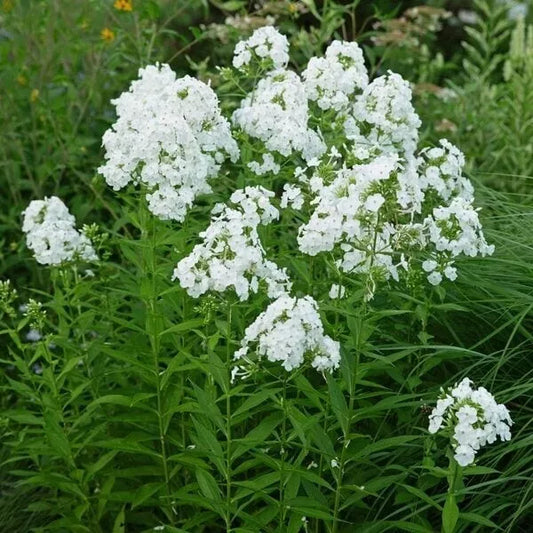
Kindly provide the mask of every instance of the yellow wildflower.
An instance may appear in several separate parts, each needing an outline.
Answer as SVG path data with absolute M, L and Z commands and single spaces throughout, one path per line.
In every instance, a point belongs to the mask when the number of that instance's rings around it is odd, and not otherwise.
M 112 42 L 115 38 L 115 33 L 111 30 L 109 28 L 105 27 L 101 31 L 100 35 L 102 40 L 106 42 Z
M 39 97 L 39 90 L 35 88 L 35 89 L 32 90 L 30 96 L 30 100 L 33 104 Z
M 19 74 L 16 79 L 19 85 L 23 86 L 27 85 L 27 81 L 26 77 L 22 74 Z
M 114 4 L 114 8 L 120 11 L 122 11 L 131 12 L 133 9 L 132 0 L 115 0 Z
M 2 0 L 2 7 L 3 11 L 7 13 L 11 11 L 13 8 L 14 7 L 13 2 L 12 0 Z

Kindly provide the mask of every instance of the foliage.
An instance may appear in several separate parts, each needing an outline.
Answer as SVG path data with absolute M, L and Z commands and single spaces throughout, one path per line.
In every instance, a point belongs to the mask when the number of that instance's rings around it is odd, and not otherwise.
M 526 531 L 532 514 L 533 466 L 531 455 L 533 262 L 531 205 L 532 155 L 532 29 L 524 22 L 507 21 L 505 5 L 476 0 L 477 23 L 459 26 L 465 48 L 444 46 L 443 35 L 457 35 L 458 7 L 452 2 L 426 2 L 454 13 L 419 43 L 375 42 L 415 3 L 340 1 L 259 2 L 198 0 L 182 3 L 132 0 L 132 11 L 115 8 L 113 2 L 3 1 L 0 28 L 2 147 L 2 194 L 0 198 L 0 277 L 13 280 L 0 288 L 1 435 L 0 522 L 6 531 L 116 532 L 135 531 L 335 532 L 434 531 Z M 197 244 L 212 207 L 253 178 L 236 170 L 219 178 L 211 195 L 201 197 L 182 224 L 158 220 L 132 186 L 116 196 L 95 173 L 103 158 L 97 147 L 114 117 L 110 100 L 123 92 L 140 67 L 158 61 L 170 63 L 178 73 L 195 73 L 228 96 L 221 108 L 228 117 L 236 106 L 238 87 L 214 65 L 229 64 L 234 44 L 270 18 L 288 35 L 295 53 L 290 67 L 299 70 L 335 38 L 356 39 L 364 47 L 372 77 L 394 69 L 415 83 L 415 105 L 425 125 L 420 135 L 432 144 L 445 134 L 466 153 L 468 176 L 474 181 L 487 241 L 496 245 L 493 257 L 459 261 L 459 280 L 419 291 L 392 283 L 366 303 L 361 277 L 342 275 L 348 297 L 328 299 L 333 261 L 331 257 L 304 258 L 296 253 L 296 229 L 303 221 L 297 212 L 284 213 L 278 224 L 258 228 L 262 243 L 295 277 L 297 295 L 311 294 L 319 303 L 325 332 L 343 345 L 340 369 L 324 376 L 305 367 L 288 374 L 282 367 L 263 365 L 245 380 L 232 381 L 233 356 L 250 325 L 269 304 L 264 294 L 243 303 L 230 294 L 211 294 L 194 301 L 171 277 L 177 261 Z M 511 410 L 513 440 L 481 450 L 476 465 L 459 470 L 442 444 L 427 432 L 428 417 L 442 387 L 451 386 L 466 376 L 489 389 Z M 59 195 L 81 225 L 97 222 L 88 232 L 100 259 L 97 266 L 76 262 L 57 267 L 38 266 L 24 244 L 21 213 L 31 200 Z M 283 179 L 268 184 L 280 197 Z

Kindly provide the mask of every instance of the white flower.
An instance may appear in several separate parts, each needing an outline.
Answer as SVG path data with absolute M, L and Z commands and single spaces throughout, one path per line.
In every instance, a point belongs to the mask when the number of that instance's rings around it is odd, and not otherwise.
M 240 154 L 237 145 L 231 134 L 229 124 L 220 112 L 217 96 L 209 86 L 189 76 L 178 79 L 168 65 L 156 64 L 139 70 L 139 79 L 133 82 L 129 90 L 113 101 L 116 107 L 117 121 L 104 135 L 103 142 L 106 152 L 106 163 L 97 170 L 116 191 L 131 183 L 144 185 L 147 190 L 146 198 L 151 212 L 160 218 L 182 221 L 197 196 L 211 191 L 207 179 L 216 177 L 221 164 L 227 156 L 235 162 Z
M 443 200 L 448 201 L 454 196 L 462 198 L 466 201 L 471 201 L 473 198 L 473 188 L 471 182 L 461 174 L 465 163 L 465 159 L 463 154 L 460 150 L 444 138 L 439 141 L 440 147 L 435 147 L 421 152 L 418 170 L 420 177 L 420 185 L 422 190 L 434 190 Z
M 428 429 L 430 433 L 435 433 L 441 428 L 443 420 L 443 417 L 439 415 L 434 415 L 430 417 L 429 422 L 429 429 Z
M 451 281 L 455 281 L 457 278 L 457 270 L 456 268 L 451 266 L 447 266 L 444 270 L 444 275 Z
M 286 37 L 278 32 L 273 26 L 265 26 L 255 30 L 250 38 L 246 40 L 238 42 L 234 50 L 233 65 L 235 68 L 240 69 L 249 64 L 254 55 L 260 60 L 270 60 L 274 69 L 283 68 L 286 66 L 289 60 L 289 43 Z
M 395 227 L 386 219 L 380 216 L 379 212 L 385 204 L 395 203 L 395 196 L 387 201 L 381 193 L 370 193 L 378 188 L 387 188 L 392 180 L 396 178 L 400 170 L 397 155 L 379 156 L 367 164 L 357 165 L 349 169 L 344 167 L 335 172 L 333 180 L 325 186 L 320 178 L 313 177 L 310 182 L 311 187 L 316 196 L 312 203 L 315 207 L 308 222 L 299 228 L 298 244 L 301 251 L 313 256 L 321 252 L 332 251 L 337 244 L 342 251 L 342 256 L 337 263 L 340 269 L 347 273 L 368 273 L 380 271 L 384 278 L 399 278 L 397 263 L 405 267 L 406 262 L 399 257 L 399 263 L 393 260 L 393 255 L 397 249 L 400 236 L 403 243 L 410 231 L 413 236 L 417 231 L 415 227 Z
M 526 18 L 529 10 L 528 2 L 521 2 L 517 0 L 498 0 L 499 3 L 507 6 L 508 8 L 507 15 L 508 19 L 513 21 Z
M 491 255 L 494 251 L 494 245 L 488 245 L 484 237 L 477 210 L 473 207 L 471 201 L 460 197 L 455 197 L 448 206 L 443 206 L 433 209 L 433 213 L 423 221 L 430 241 L 434 244 L 438 252 L 447 252 L 452 258 L 462 254 L 472 257 L 479 255 Z
M 284 191 L 281 198 L 280 204 L 281 208 L 285 208 L 290 205 L 294 210 L 299 210 L 303 207 L 304 201 L 303 195 L 300 187 L 286 183 L 284 186 Z
M 241 103 L 240 108 L 233 113 L 232 122 L 249 135 L 263 141 L 267 150 L 276 152 L 286 157 L 295 152 L 301 153 L 308 162 L 314 158 L 321 156 L 327 148 L 318 134 L 308 127 L 308 102 L 302 82 L 297 74 L 286 70 L 278 69 L 267 74 L 265 78 L 261 79 L 254 90 Z
M 475 450 L 471 447 L 467 445 L 458 445 L 455 449 L 454 457 L 458 464 L 463 467 L 467 466 L 473 463 L 475 458 Z
M 35 342 L 39 341 L 42 337 L 41 333 L 37 330 L 32 328 L 26 334 L 26 340 L 30 341 L 31 342 Z
M 457 279 L 456 259 L 463 254 L 469 257 L 492 254 L 495 248 L 486 242 L 477 210 L 473 204 L 473 186 L 463 175 L 465 159 L 461 151 L 443 138 L 437 146 L 418 150 L 420 120 L 413 107 L 410 84 L 398 74 L 390 72 L 369 82 L 361 50 L 356 43 L 333 41 L 322 58 L 312 57 L 301 77 L 288 69 L 288 40 L 274 28 L 267 25 L 236 45 L 234 63 L 254 84 L 231 116 L 236 136 L 245 140 L 243 169 L 237 171 L 236 180 L 260 181 L 255 176 L 264 176 L 282 190 L 280 206 L 302 211 L 293 218 L 301 221 L 310 205 L 308 218 L 302 221 L 297 236 L 299 250 L 312 256 L 329 251 L 338 269 L 347 274 L 361 275 L 366 300 L 373 296 L 379 283 L 416 279 L 422 274 L 432 286 Z M 182 221 L 198 195 L 210 192 L 210 179 L 216 178 L 225 159 L 235 162 L 240 153 L 228 123 L 220 113 L 217 97 L 210 87 L 188 76 L 178 80 L 167 65 L 155 65 L 140 70 L 140 79 L 132 83 L 130 90 L 114 101 L 119 119 L 104 137 L 107 163 L 99 170 L 115 190 L 130 184 L 142 186 L 151 211 L 161 218 Z M 218 205 L 212 212 L 211 225 L 201 234 L 202 242 L 177 265 L 174 275 L 193 298 L 211 290 L 222 291 L 231 287 L 243 301 L 264 282 L 270 297 L 275 298 L 291 286 L 285 272 L 270 261 L 258 238 L 257 226 L 278 218 L 278 212 L 268 199 L 274 194 L 251 186 L 236 192 L 228 206 Z M 254 60 L 258 69 L 246 68 Z M 309 114 L 319 108 L 328 113 Z
M 40 264 L 51 265 L 57 265 L 79 259 L 85 261 L 96 261 L 98 257 L 90 241 L 86 235 L 75 228 L 75 219 L 63 202 L 57 197 L 53 196 L 42 200 L 33 200 L 23 213 L 23 224 L 22 228 L 26 235 L 27 246 L 33 251 L 35 258 Z
M 443 275 L 438 272 L 433 272 L 427 276 L 428 281 L 433 285 L 439 285 L 442 281 L 442 276 Z
M 420 257 L 422 251 L 427 257 L 420 263 L 429 283 L 437 286 L 445 278 L 454 281 L 458 275 L 453 261 L 460 255 L 474 256 L 491 254 L 495 249 L 485 241 L 477 210 L 472 206 L 473 190 L 471 183 L 462 176 L 463 154 L 445 140 L 441 140 L 440 146 L 424 151 L 416 158 L 412 153 L 408 162 L 392 151 L 376 156 L 368 155 L 368 162 L 348 168 L 344 165 L 335 170 L 335 159 L 327 159 L 328 177 L 326 182 L 320 165 L 309 180 L 300 178 L 301 186 L 311 196 L 310 203 L 314 208 L 308 221 L 299 228 L 298 243 L 301 251 L 313 256 L 321 252 L 335 252 L 338 247 L 342 255 L 337 262 L 338 268 L 347 273 L 367 274 L 369 298 L 374 290 L 374 278 L 399 280 L 411 267 L 411 256 Z
M 357 98 L 345 124 L 347 138 L 353 141 L 355 147 L 362 146 L 376 155 L 387 153 L 396 153 L 403 154 L 408 159 L 413 156 L 418 140 L 418 129 L 421 123 L 411 103 L 412 95 L 409 85 L 399 74 L 391 72 L 374 80 L 365 88 L 361 96 Z
M 249 162 L 247 166 L 257 175 L 261 176 L 270 172 L 275 175 L 279 173 L 280 169 L 280 165 L 276 163 L 274 158 L 272 154 L 268 153 L 263 154 L 263 160 L 262 164 L 255 161 Z
M 332 285 L 329 292 L 329 297 L 332 299 L 340 299 L 344 298 L 346 292 L 346 288 L 344 286 L 336 284 L 332 284 Z
M 247 187 L 232 194 L 230 201 L 233 206 L 218 205 L 213 210 L 210 226 L 200 234 L 203 243 L 196 245 L 190 254 L 179 262 L 174 271 L 173 279 L 177 279 L 190 296 L 197 297 L 210 290 L 222 292 L 231 287 L 242 301 L 246 300 L 251 292 L 258 293 L 260 280 L 266 283 L 269 297 L 274 298 L 290 289 L 291 284 L 285 271 L 266 258 L 257 230 L 258 226 L 267 224 L 278 218 L 280 212 L 270 203 L 274 193 L 260 187 Z
M 365 209 L 366 209 L 373 212 L 377 212 L 381 206 L 382 206 L 385 201 L 384 197 L 381 194 L 377 193 L 378 194 L 373 194 L 368 197 L 365 201 L 364 205 Z
M 510 429 L 512 422 L 507 408 L 501 404 L 497 404 L 493 396 L 484 388 L 473 389 L 471 380 L 466 378 L 445 393 L 443 398 L 439 399 L 429 418 L 429 433 L 436 433 L 444 423 L 446 427 L 451 429 L 451 443 L 454 450 L 454 457 L 460 466 L 467 466 L 474 462 L 476 453 L 485 444 L 495 442 L 498 435 L 503 442 L 511 438 Z
M 422 264 L 422 269 L 426 272 L 431 272 L 435 270 L 438 266 L 438 263 L 434 260 L 430 259 L 426 259 Z
M 237 361 L 249 361 L 249 351 L 256 353 L 259 358 L 263 357 L 272 362 L 280 362 L 286 371 L 290 371 L 301 366 L 306 360 L 310 361 L 312 367 L 319 371 L 331 371 L 337 368 L 340 362 L 339 343 L 324 334 L 322 323 L 318 311 L 318 305 L 312 297 L 294 298 L 287 294 L 283 294 L 270 304 L 246 330 L 245 335 L 241 343 L 241 349 L 236 352 L 234 356 Z M 251 348 L 252 343 L 256 348 Z
M 316 101 L 319 107 L 324 110 L 333 108 L 338 111 L 347 108 L 348 104 L 354 100 L 355 96 L 363 90 L 368 84 L 368 77 L 362 52 L 357 43 L 334 40 L 328 47 L 324 57 L 315 57 L 311 58 L 306 69 L 302 74 L 307 95 L 310 100 Z

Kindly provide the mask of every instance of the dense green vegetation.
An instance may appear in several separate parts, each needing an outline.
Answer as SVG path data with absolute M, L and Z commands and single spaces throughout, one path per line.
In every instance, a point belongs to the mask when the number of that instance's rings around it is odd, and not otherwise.
M 0 464 L 0 531 L 19 532 L 299 532 L 415 532 L 528 531 L 533 517 L 533 364 L 533 29 L 527 17 L 515 18 L 518 2 L 392 1 L 246 0 L 92 0 L 86 2 L 3 0 L 0 9 L 0 113 L 2 124 L 0 187 L 0 282 L 0 322 Z M 242 302 L 230 291 L 191 297 L 171 276 L 177 262 L 194 248 L 214 206 L 245 185 L 262 185 L 280 195 L 302 159 L 287 161 L 278 177 L 256 177 L 239 161 L 225 164 L 211 194 L 200 196 L 183 222 L 157 219 L 133 184 L 116 193 L 96 171 L 103 162 L 102 135 L 117 119 L 111 100 L 123 93 L 145 65 L 168 63 L 178 76 L 191 75 L 210 83 L 219 96 L 222 113 L 229 118 L 253 82 L 229 71 L 236 42 L 248 38 L 254 29 L 273 23 L 291 43 L 290 69 L 299 72 L 334 39 L 358 42 L 363 51 L 371 80 L 392 70 L 411 82 L 414 107 L 422 120 L 419 146 L 432 146 L 445 136 L 466 155 L 465 175 L 473 182 L 485 239 L 496 247 L 493 256 L 458 259 L 458 279 L 439 284 L 382 281 L 373 299 L 365 300 L 368 278 L 336 270 L 333 253 L 308 257 L 297 250 L 296 235 L 306 216 L 290 209 L 275 223 L 258 229 L 264 246 L 294 281 L 293 294 L 316 298 L 326 333 L 341 344 L 341 368 L 323 375 L 306 365 L 288 374 L 279 364 L 263 362 L 247 379 L 231 381 L 232 359 L 248 327 L 270 303 L 263 291 Z M 457 468 L 445 438 L 428 433 L 428 417 L 441 391 L 467 376 L 507 406 L 513 420 L 511 441 L 493 443 L 480 450 L 474 465 Z M 27 246 L 20 215 L 32 200 L 59 196 L 91 238 L 100 259 L 94 265 L 70 261 L 60 266 L 40 266 Z M 238 137 L 243 162 L 258 147 L 241 131 Z M 333 281 L 346 285 L 347 298 L 326 298 Z

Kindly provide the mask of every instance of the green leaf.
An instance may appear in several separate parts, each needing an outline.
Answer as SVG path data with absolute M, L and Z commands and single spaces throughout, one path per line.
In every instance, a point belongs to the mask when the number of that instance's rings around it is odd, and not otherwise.
M 442 521 L 443 529 L 444 533 L 453 533 L 455 529 L 459 516 L 459 510 L 456 501 L 454 493 L 448 493 L 446 499 L 442 514 Z
M 349 417 L 348 408 L 343 394 L 335 378 L 329 374 L 327 378 L 332 410 L 335 415 L 345 436 L 349 430 Z
M 424 492 L 418 488 L 414 487 L 404 484 L 398 484 L 402 487 L 409 492 L 440 511 L 442 510 L 442 507 L 434 500 Z
M 276 388 L 270 389 L 257 390 L 246 399 L 240 407 L 235 410 L 232 414 L 232 418 L 236 419 L 240 415 L 244 413 L 249 413 L 253 408 L 262 403 L 266 400 L 270 398 L 274 398 L 276 394 L 282 389 L 280 388 Z
M 232 455 L 232 460 L 233 460 L 240 456 L 250 449 L 264 444 L 265 440 L 281 422 L 282 418 L 281 414 L 276 412 L 261 421 L 261 423 L 250 431 L 243 439 L 234 439 L 233 442 L 238 445 Z
M 316 5 L 315 0 L 302 0 L 302 3 L 309 8 L 310 12 L 319 20 L 323 20 L 317 9 Z
M 221 493 L 219 489 L 216 481 L 210 473 L 205 470 L 201 469 L 197 469 L 195 473 L 201 491 L 206 497 L 215 502 L 221 501 Z
M 161 337 L 168 334 L 175 333 L 180 333 L 188 331 L 198 327 L 202 327 L 204 324 L 204 318 L 197 318 L 199 319 L 194 319 L 177 324 L 161 332 L 159 335 Z
M 225 476 L 226 472 L 226 468 L 224 462 L 224 456 L 222 447 L 214 432 L 209 429 L 194 417 L 191 417 L 196 431 L 196 436 L 193 432 L 191 435 L 195 443 L 199 450 L 203 450 L 209 452 L 209 458 L 215 465 L 221 474 Z
M 498 525 L 487 518 L 483 516 L 476 513 L 471 512 L 461 513 L 460 514 L 460 518 L 468 522 L 476 523 L 485 526 L 490 527 L 494 531 L 500 529 Z
M 151 20 L 155 21 L 159 18 L 160 14 L 160 9 L 157 3 L 153 0 L 149 0 L 142 3 L 142 14 Z
M 147 393 L 138 393 L 132 397 L 116 394 L 110 395 L 106 395 L 96 399 L 88 405 L 87 410 L 92 409 L 99 405 L 104 404 L 118 405 L 128 407 L 133 407 L 136 403 L 140 402 L 145 399 L 155 396 L 155 394 Z M 145 409 L 152 410 L 146 406 L 141 404 L 139 407 Z
M 58 414 L 48 408 L 45 412 L 43 417 L 46 435 L 50 445 L 55 452 L 72 464 L 73 462 L 70 446 L 67 438 L 63 430 L 60 425 L 60 419 Z
M 229 374 L 227 366 L 216 354 L 214 351 L 209 351 L 208 358 L 209 356 L 209 370 L 213 377 L 217 383 L 226 394 L 228 394 L 230 390 Z
M 103 455 L 93 464 L 87 467 L 87 480 L 91 480 L 94 475 L 103 468 L 111 461 L 112 461 L 117 454 L 119 450 L 113 450 L 108 452 Z
M 220 410 L 211 395 L 193 383 L 192 385 L 198 402 L 196 410 L 199 414 L 205 415 L 208 419 L 224 433 L 226 432 L 225 420 Z
M 121 510 L 115 519 L 113 528 L 112 533 L 125 533 L 125 507 L 123 506 Z
M 401 436 L 387 438 L 367 445 L 361 450 L 354 454 L 351 458 L 356 458 L 366 457 L 372 454 L 392 447 L 395 448 L 399 446 L 420 438 L 419 436 L 413 435 L 407 435 Z
M 13 409 L 11 410 L 3 411 L 3 416 L 21 424 L 28 425 L 38 425 L 42 424 L 42 419 L 36 416 L 30 412 L 25 410 L 19 409 Z
M 160 457 L 159 454 L 145 447 L 135 440 L 139 439 L 131 433 L 130 435 L 126 435 L 122 438 L 113 438 L 93 443 L 94 446 L 100 447 L 125 453 L 130 453 L 134 454 L 137 453 L 154 457 Z
M 218 8 L 223 11 L 236 11 L 244 7 L 245 2 L 242 0 L 232 0 L 220 1 L 212 0 L 213 4 Z
M 479 475 L 498 474 L 501 472 L 495 469 L 483 466 L 471 466 L 463 469 L 464 476 Z
M 135 493 L 131 502 L 132 508 L 133 509 L 144 503 L 160 489 L 165 485 L 161 483 L 147 483 L 139 488 Z
M 82 359 L 81 357 L 75 357 L 66 362 L 62 371 L 57 379 L 60 381 L 72 370 L 77 367 Z

